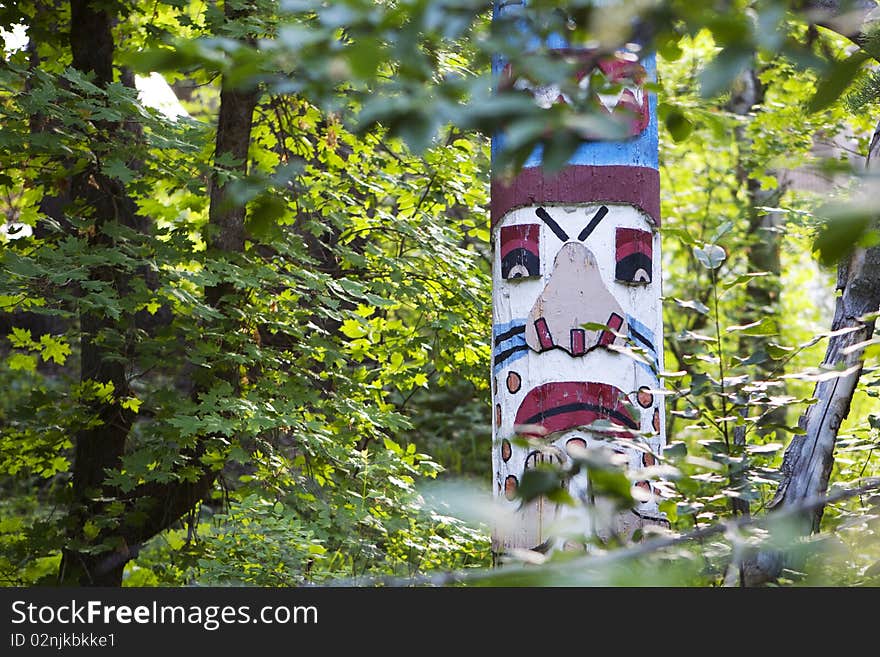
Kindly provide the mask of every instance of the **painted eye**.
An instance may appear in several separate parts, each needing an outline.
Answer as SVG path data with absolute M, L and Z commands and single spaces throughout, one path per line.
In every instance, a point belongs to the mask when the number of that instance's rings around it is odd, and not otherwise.
M 615 277 L 618 282 L 636 284 L 648 284 L 652 282 L 652 248 L 653 236 L 650 232 L 631 228 L 617 227 L 616 232 L 616 258 Z
M 502 278 L 507 279 L 529 278 L 540 276 L 540 263 L 538 245 L 538 240 L 540 229 L 538 224 L 523 224 L 506 227 L 502 227 L 500 236 L 501 268 Z

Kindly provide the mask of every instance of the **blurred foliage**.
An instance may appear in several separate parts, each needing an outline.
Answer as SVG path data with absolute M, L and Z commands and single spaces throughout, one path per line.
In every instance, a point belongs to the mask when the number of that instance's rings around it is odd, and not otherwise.
M 465 523 L 480 497 L 458 504 L 425 504 L 420 486 L 443 471 L 484 483 L 491 465 L 488 390 L 490 282 L 488 215 L 489 135 L 503 127 L 509 139 L 494 166 L 513 169 L 539 145 L 549 161 L 562 164 L 599 118 L 574 87 L 570 103 L 542 110 L 522 91 L 493 92 L 491 58 L 502 54 L 535 84 L 570 84 L 577 72 L 524 35 L 557 36 L 607 49 L 635 40 L 659 53 L 666 352 L 670 446 L 650 478 L 662 479 L 671 533 L 699 530 L 731 518 L 734 497 L 760 515 L 774 493 L 781 455 L 809 398 L 822 356 L 833 298 L 832 265 L 856 243 L 871 244 L 876 208 L 849 204 L 848 188 L 866 181 L 843 150 L 825 160 L 814 146 L 847 138 L 862 155 L 877 117 L 871 39 L 859 47 L 829 30 L 809 25 L 801 3 L 778 0 L 640 0 L 609 8 L 588 0 L 530 2 L 518 18 L 492 21 L 485 2 L 470 0 L 253 1 L 249 17 L 228 23 L 215 3 L 119 0 L 108 4 L 121 18 L 114 32 L 118 81 L 103 90 L 73 68 L 64 32 L 70 13 L 27 1 L 0 6 L 0 28 L 26 24 L 31 47 L 9 52 L 0 64 L 0 204 L 8 221 L 0 250 L 0 354 L 0 584 L 52 583 L 58 574 L 74 434 L 91 423 L 89 400 L 100 399 L 136 414 L 121 468 L 106 473 L 118 490 L 191 476 L 205 465 L 221 472 L 213 494 L 185 520 L 147 542 L 125 571 L 127 585 L 290 584 L 471 570 L 474 584 L 730 584 L 730 568 L 762 542 L 802 548 L 802 566 L 783 581 L 810 584 L 877 584 L 877 496 L 840 501 L 826 510 L 823 534 L 805 541 L 787 530 L 747 526 L 630 557 L 624 542 L 579 535 L 590 555 L 556 552 L 545 565 L 488 570 L 490 512 Z M 229 163 L 213 159 L 220 76 L 244 89 L 260 89 L 247 176 L 232 177 L 235 201 L 248 206 L 245 253 L 219 255 L 206 250 L 208 182 L 215 171 L 230 177 Z M 107 221 L 116 249 L 88 243 L 95 222 L 79 207 L 52 219 L 43 201 L 64 196 L 70 177 L 95 161 L 132 196 L 151 227 L 141 233 Z M 832 482 L 843 487 L 878 473 L 880 432 L 875 351 L 840 441 Z M 132 396 L 121 396 L 101 381 L 79 382 L 79 312 L 87 308 L 119 321 L 105 343 L 127 345 Z M 164 73 L 190 114 L 173 120 L 148 107 L 124 78 L 131 71 Z M 594 453 L 575 465 L 594 469 L 601 491 L 627 504 L 637 477 Z M 781 184 L 783 173 L 808 168 L 835 182 L 836 198 Z M 757 72 L 764 99 L 743 114 L 727 106 L 748 71 Z M 771 240 L 779 250 L 779 271 L 752 270 L 749 251 Z M 204 289 L 221 281 L 232 282 L 235 299 L 224 314 L 206 302 Z M 119 291 L 90 274 L 99 265 L 127 271 L 132 287 Z M 541 470 L 531 492 L 553 494 L 565 473 Z M 757 285 L 780 290 L 773 306 L 746 309 Z M 185 449 L 210 435 L 201 463 L 188 463 Z M 239 375 L 237 391 L 211 373 L 232 365 Z M 97 140 L 105 121 L 138 126 Z M 91 520 L 85 535 L 119 521 L 111 513 Z M 772 228 L 754 230 L 752 216 L 781 215 Z M 192 381 L 213 381 L 197 399 L 186 394 Z M 257 33 L 260 40 L 251 48 L 236 37 Z M 748 181 L 767 193 L 759 205 Z

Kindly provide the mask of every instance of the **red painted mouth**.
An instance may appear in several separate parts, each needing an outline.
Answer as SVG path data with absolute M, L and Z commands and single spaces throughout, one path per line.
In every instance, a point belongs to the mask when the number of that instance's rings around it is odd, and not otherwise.
M 521 435 L 541 436 L 581 426 L 587 426 L 596 421 L 605 420 L 625 428 L 637 430 L 638 424 L 625 404 L 626 395 L 613 385 L 591 382 L 550 382 L 532 389 L 523 400 L 516 414 L 515 425 L 522 425 Z M 602 431 L 603 434 L 624 438 L 633 438 L 627 431 Z

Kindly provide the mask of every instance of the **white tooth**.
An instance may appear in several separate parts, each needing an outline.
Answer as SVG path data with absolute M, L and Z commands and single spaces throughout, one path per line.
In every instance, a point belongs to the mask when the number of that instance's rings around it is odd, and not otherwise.
M 597 94 L 600 100 L 609 112 L 613 112 L 616 107 L 620 101 L 623 93 L 623 88 L 618 93 L 614 94 Z
M 555 85 L 548 85 L 546 86 L 538 87 L 534 92 L 534 98 L 539 107 L 546 109 L 550 108 L 553 105 L 560 94 L 560 88 Z
M 633 95 L 638 105 L 641 106 L 644 101 L 644 90 L 641 88 L 636 86 L 626 87 Z

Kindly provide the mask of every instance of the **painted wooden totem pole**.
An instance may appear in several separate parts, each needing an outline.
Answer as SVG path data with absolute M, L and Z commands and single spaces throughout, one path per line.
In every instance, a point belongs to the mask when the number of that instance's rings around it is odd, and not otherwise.
M 601 57 L 561 42 L 548 45 L 564 57 L 579 57 L 585 64 L 581 85 L 587 85 L 598 67 L 617 92 L 596 94 L 596 106 L 624 124 L 627 134 L 622 140 L 584 140 L 563 171 L 551 175 L 542 169 L 540 152 L 533 153 L 515 179 L 494 178 L 492 183 L 491 216 L 494 251 L 493 278 L 493 466 L 495 495 L 518 510 L 515 527 L 495 529 L 495 549 L 547 547 L 555 536 L 553 526 L 582 513 L 586 523 L 591 514 L 540 499 L 521 507 L 515 493 L 526 470 L 548 460 L 563 463 L 578 449 L 611 444 L 633 470 L 652 465 L 665 444 L 665 416 L 658 375 L 663 365 L 659 228 L 660 216 L 656 98 L 644 89 L 644 83 L 655 77 L 655 57 L 624 50 Z M 646 493 L 634 508 L 613 517 L 614 530 L 627 533 L 644 524 L 662 522 L 656 491 L 648 481 L 636 484 Z M 568 493 L 589 505 L 593 501 L 588 474 L 582 471 L 568 482 Z M 529 88 L 542 106 L 565 101 L 556 88 Z M 525 86 L 503 59 L 494 64 L 498 82 Z M 495 15 L 522 10 L 522 3 L 495 3 Z M 503 132 L 493 140 L 493 154 L 503 147 Z M 527 448 L 516 436 L 534 439 Z M 635 360 L 627 351 L 643 355 Z

